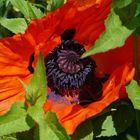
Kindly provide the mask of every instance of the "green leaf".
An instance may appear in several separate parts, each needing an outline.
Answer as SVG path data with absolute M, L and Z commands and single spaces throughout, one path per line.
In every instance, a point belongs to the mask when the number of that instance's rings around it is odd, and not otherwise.
M 133 29 L 139 27 L 140 27 L 140 14 L 138 15 L 137 16 L 132 18 L 131 23 L 130 21 L 128 25 L 127 23 L 128 28 Z
M 29 130 L 24 132 L 16 133 L 16 136 L 17 140 L 34 140 L 34 131 L 36 127 L 35 125 L 33 128 Z
M 140 3 L 137 3 L 136 11 L 135 16 L 139 15 L 140 13 Z
M 112 49 L 119 47 L 122 47 L 124 45 L 125 41 L 129 35 L 134 31 L 132 30 L 127 29 L 125 26 L 123 26 L 121 21 L 118 15 L 117 16 L 113 10 L 112 10 L 109 16 L 105 22 L 106 27 L 106 31 L 103 33 L 95 43 L 95 45 L 90 50 L 85 53 L 84 53 L 82 57 L 86 57 L 91 55 L 94 54 L 104 52 L 109 50 Z
M 66 132 L 59 123 L 57 119 L 55 114 L 53 113 L 48 112 L 46 116 L 46 118 L 45 118 L 43 109 L 39 106 L 35 105 L 30 108 L 29 108 L 28 112 L 31 117 L 38 123 L 38 128 L 36 130 L 36 140 L 42 140 L 46 139 L 47 140 L 47 139 L 54 140 L 70 140 L 67 134 L 66 133 Z
M 44 15 L 41 11 L 41 10 L 37 8 L 30 3 L 24 0 L 10 0 L 13 6 L 20 10 L 23 14 L 25 18 L 29 21 L 33 18 L 40 18 L 44 16 Z
M 24 103 L 20 102 L 16 102 L 12 107 L 10 111 L 6 114 L 2 116 L 0 116 L 0 136 L 7 135 L 18 132 L 26 131 L 33 127 L 34 125 L 34 121 L 30 118 L 32 117 L 27 116 L 26 109 L 24 105 Z
M 30 3 L 26 3 L 28 4 L 29 16 L 31 19 L 34 18 L 40 18 L 44 16 L 44 15 L 39 8 L 37 8 Z
M 0 140 L 17 140 L 16 135 L 14 133 L 13 135 L 9 135 L 0 137 Z
M 133 80 L 134 81 L 131 81 L 129 85 L 126 86 L 126 88 L 128 95 L 129 98 L 133 104 L 134 108 L 140 110 L 140 87 L 137 83 L 137 82 Z
M 137 34 L 140 34 L 140 1 L 138 0 L 132 0 L 132 2 L 126 6 L 121 8 L 119 7 L 115 7 L 115 11 L 117 15 L 118 14 L 120 18 L 120 21 L 121 19 L 123 25 L 127 27 L 127 28 L 131 30 L 135 30 L 136 35 Z
M 47 112 L 46 116 L 46 120 L 45 118 L 48 127 L 51 129 L 52 133 L 53 133 L 57 136 L 59 140 L 70 140 L 69 136 L 67 135 L 66 130 L 62 127 L 57 118 L 56 114 L 53 112 Z
M 135 138 L 130 135 L 127 135 L 127 140 L 137 140 Z
M 16 138 L 10 137 L 4 137 L 0 140 L 18 140 Z
M 46 100 L 47 92 L 47 88 L 46 75 L 44 63 L 44 59 L 41 53 L 40 52 L 36 68 L 32 78 L 27 87 L 27 85 L 26 85 L 20 80 L 26 91 L 26 100 L 33 105 L 36 104 L 37 104 L 41 106 L 43 105 L 43 104 Z
M 78 127 L 74 133 L 71 137 L 71 140 L 92 140 L 93 138 L 93 127 L 92 122 L 90 119 L 84 122 L 80 125 Z
M 5 0 L 1 0 L 0 3 L 0 16 L 3 16 L 6 10 L 5 7 Z
M 10 1 L 14 7 L 15 7 L 20 10 L 23 14 L 25 18 L 29 20 L 30 19 L 28 7 L 27 2 L 24 0 L 10 0 Z
M 31 116 L 37 123 L 41 124 L 43 121 L 43 124 L 45 120 L 44 116 L 44 112 L 43 108 L 37 105 L 35 105 L 33 106 L 27 109 L 29 110 L 27 111 L 30 117 Z
M 113 0 L 113 6 L 112 4 L 113 8 L 122 8 L 128 5 L 133 1 L 131 0 Z
M 5 0 L 6 4 L 6 8 L 10 2 L 10 0 Z
M 115 103 L 110 107 L 111 112 L 105 113 L 104 115 L 97 117 L 94 119 L 93 120 L 93 129 L 94 137 L 103 137 L 108 136 L 108 137 L 117 135 L 126 130 L 132 123 L 135 118 L 134 111 L 131 105 L 130 106 L 127 102 L 121 101 L 119 101 Z
M 28 113 L 30 117 L 31 116 L 35 121 L 36 123 L 37 121 L 38 125 L 35 131 L 35 139 L 38 140 L 42 140 L 47 139 L 45 140 L 49 139 L 48 135 L 49 136 L 47 127 L 44 116 L 44 112 L 42 108 L 42 107 L 35 105 L 31 107 L 28 109 Z
M 135 32 L 136 34 L 140 34 L 140 4 L 138 3 L 136 4 L 135 15 L 131 18 L 132 19 L 128 21 L 130 22 L 125 25 L 130 29 L 136 29 Z M 131 8 L 130 11 L 132 11 Z M 124 21 L 123 21 L 124 23 L 126 22 Z M 122 10 L 122 12 L 123 12 L 123 11 Z M 126 13 L 126 12 L 125 11 L 125 13 Z M 123 18 L 123 17 L 122 16 L 122 18 Z
M 127 28 L 132 29 L 134 30 L 135 28 L 135 24 L 133 24 L 131 23 L 133 19 L 134 17 L 135 19 L 136 14 L 137 6 L 136 2 L 133 1 L 133 2 L 125 7 L 121 8 L 116 8 L 115 10 L 116 14 L 118 14 L 120 18 L 121 22 L 122 20 L 123 26 L 124 24 Z
M 25 18 L 13 18 L 9 19 L 2 17 L 0 17 L 0 24 L 12 32 L 16 34 L 17 33 L 24 33 L 25 29 L 26 29 L 27 25 L 24 19 Z
M 82 140 L 93 140 L 93 132 L 91 132 L 91 133 L 84 137 L 85 138 L 79 139 Z
M 49 0 L 47 7 L 47 10 L 50 11 L 54 11 L 55 10 L 64 4 L 64 0 Z
M 111 115 L 105 116 L 101 118 L 101 121 L 104 121 L 102 122 L 101 131 L 102 129 L 101 134 L 100 134 L 95 137 L 110 136 L 108 137 L 112 136 L 117 135 L 116 129 L 115 129 L 112 116 Z M 96 123 L 94 123 L 95 127 L 97 124 L 98 122 L 99 124 L 99 120 L 98 119 Z M 96 132 L 94 132 L 95 134 L 98 133 L 98 131 L 97 133 L 95 129 L 94 131 Z

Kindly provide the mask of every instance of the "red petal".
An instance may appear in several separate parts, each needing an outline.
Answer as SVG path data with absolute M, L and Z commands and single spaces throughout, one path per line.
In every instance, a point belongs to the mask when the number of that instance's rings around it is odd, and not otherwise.
M 62 124 L 66 129 L 68 133 L 68 134 L 72 134 L 75 130 L 78 125 L 87 119 L 99 113 L 114 101 L 118 99 L 122 96 L 122 92 L 120 92 L 123 87 L 124 87 L 126 83 L 132 79 L 134 75 L 134 69 L 132 69 L 132 67 L 128 65 L 123 65 L 123 66 L 118 68 L 117 70 L 112 73 L 110 78 L 109 79 L 104 85 L 103 90 L 103 94 L 102 98 L 98 101 L 91 103 L 91 104 L 84 107 L 83 107 L 79 105 L 73 105 L 66 107 L 59 112 L 58 113 L 59 119 Z
M 29 61 L 30 55 L 31 55 L 33 51 L 33 46 L 31 41 L 30 43 L 30 38 L 28 37 L 27 39 L 22 36 L 21 34 L 14 35 L 16 36 L 0 39 L 0 88 L 0 114 L 1 114 L 7 111 L 15 101 L 20 100 L 24 100 L 24 96 L 25 92 L 22 85 L 21 84 L 18 79 L 20 79 L 24 81 L 26 83 L 28 83 L 31 77 L 31 75 L 28 69 L 27 69 Z
M 134 65 L 134 49 L 133 44 L 134 46 L 133 41 L 133 35 L 131 35 L 126 41 L 123 47 L 114 49 L 104 53 L 100 53 L 95 55 L 92 57 L 96 62 L 98 65 L 97 70 L 99 75 L 112 73 L 114 70 L 115 69 L 119 66 L 124 64 L 125 63 L 129 63 L 133 65 Z M 139 47 L 138 54 L 139 55 L 138 62 L 140 62 L 140 47 Z M 140 74 L 140 64 L 139 66 L 139 76 Z M 139 38 L 139 46 L 140 46 L 140 36 Z M 140 76 L 139 79 L 140 81 Z
M 76 32 L 75 39 L 83 44 L 84 44 L 89 47 L 89 46 L 93 45 L 93 44 L 99 36 L 104 30 L 104 21 L 109 13 L 111 4 L 111 0 L 98 0 L 94 1 L 90 1 L 89 0 L 88 5 L 90 4 L 92 6 L 84 8 L 84 10 L 79 9 L 80 6 L 76 5 L 73 1 L 68 3 L 57 10 L 53 12 L 48 14 L 48 15 L 41 19 L 36 19 L 32 21 L 31 22 L 28 27 L 26 31 L 26 33 L 30 33 L 32 37 L 36 42 L 36 43 L 39 47 L 39 49 L 43 50 L 44 55 L 47 55 L 49 51 L 53 49 L 57 45 L 60 43 L 60 36 L 64 31 L 65 30 L 71 28 L 75 28 Z

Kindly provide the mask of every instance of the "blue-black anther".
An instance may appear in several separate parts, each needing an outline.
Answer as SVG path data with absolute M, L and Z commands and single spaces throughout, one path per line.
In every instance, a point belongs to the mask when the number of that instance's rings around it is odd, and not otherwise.
M 95 62 L 88 57 L 88 58 L 81 59 L 81 55 L 85 52 L 84 46 L 80 44 L 76 41 L 72 40 L 67 40 L 66 42 L 64 41 L 53 50 L 46 58 L 45 62 L 46 66 L 46 70 L 48 82 L 48 86 L 54 91 L 58 90 L 57 91 L 61 94 L 64 95 L 64 91 L 67 90 L 78 90 L 83 86 L 85 82 L 91 75 L 95 69 L 96 65 Z

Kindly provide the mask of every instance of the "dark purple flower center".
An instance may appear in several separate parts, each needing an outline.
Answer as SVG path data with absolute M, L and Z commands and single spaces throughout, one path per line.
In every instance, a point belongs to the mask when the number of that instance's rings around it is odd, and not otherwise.
M 80 58 L 84 51 L 85 51 L 82 45 L 75 41 L 71 40 L 67 40 L 67 42 L 64 42 L 62 43 L 57 47 L 47 56 L 45 60 L 46 66 L 46 70 L 48 81 L 48 85 L 53 91 L 57 91 L 59 94 L 64 95 L 66 90 L 71 91 L 75 90 L 76 91 L 83 86 L 85 82 L 95 69 L 96 64 L 95 63 L 94 61 L 89 58 L 82 59 Z M 70 91 L 71 97 L 72 95 Z
M 80 57 L 76 52 L 69 50 L 61 50 L 58 54 L 58 56 L 57 63 L 60 69 L 64 72 L 70 74 L 78 73 L 79 71 L 83 69 L 83 65 L 81 61 L 80 63 Z
M 90 80 L 94 78 L 94 73 L 96 66 L 96 64 L 94 60 L 90 59 L 90 57 L 86 57 L 88 58 L 81 59 L 81 55 L 85 52 L 84 46 L 76 41 L 71 39 L 69 40 L 62 40 L 62 43 L 60 44 L 50 53 L 48 55 L 45 59 L 46 69 L 47 78 L 48 82 L 48 85 L 54 93 L 58 94 L 62 96 L 67 96 L 73 98 L 77 98 L 81 101 L 78 102 L 81 102 L 83 97 L 79 94 L 82 93 L 83 95 L 84 91 L 88 96 L 88 93 L 86 93 L 85 86 L 91 82 L 92 81 Z M 87 101 L 88 99 L 89 102 L 94 99 L 92 99 L 91 94 L 90 97 L 90 101 L 88 97 Z M 78 99 L 74 99 L 70 101 L 73 102 Z M 85 100 L 87 100 L 86 99 L 84 96 Z M 93 82 L 94 84 L 96 83 L 94 82 Z
M 64 31 L 64 32 L 61 36 L 61 43 L 46 56 L 45 61 L 47 79 L 49 88 L 51 89 L 53 94 L 49 94 L 48 98 L 54 98 L 55 94 L 56 95 L 56 99 L 60 99 L 64 100 L 63 96 L 64 97 L 70 97 L 70 99 L 68 99 L 71 103 L 75 103 L 86 104 L 97 100 L 101 97 L 102 89 L 102 83 L 104 82 L 104 78 L 97 78 L 94 73 L 95 73 L 96 64 L 94 60 L 93 61 L 90 57 L 84 58 L 82 60 L 81 56 L 85 51 L 84 46 L 78 42 L 74 40 L 73 39 L 75 33 L 74 29 L 69 29 Z M 33 73 L 32 65 L 33 57 L 32 55 L 31 57 L 28 69 Z

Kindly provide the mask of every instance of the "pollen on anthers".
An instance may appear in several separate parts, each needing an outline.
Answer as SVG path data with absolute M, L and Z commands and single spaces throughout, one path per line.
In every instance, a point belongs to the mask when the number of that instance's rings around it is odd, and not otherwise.
M 93 77 L 96 65 L 96 64 L 93 60 L 88 57 L 83 59 L 81 59 L 81 55 L 85 52 L 84 46 L 78 42 L 73 39 L 75 33 L 75 29 L 66 29 L 61 36 L 61 44 L 58 45 L 52 52 L 47 55 L 45 59 L 46 71 L 48 83 L 49 88 L 57 95 L 64 97 L 69 101 L 72 103 L 77 103 L 82 102 L 83 99 L 79 98 L 83 96 L 79 95 L 84 93 L 82 90 L 84 90 L 87 83 L 91 81 L 91 77 Z M 92 100 L 92 97 L 88 98 L 88 99 Z M 85 94 L 89 94 L 86 91 L 85 92 Z

